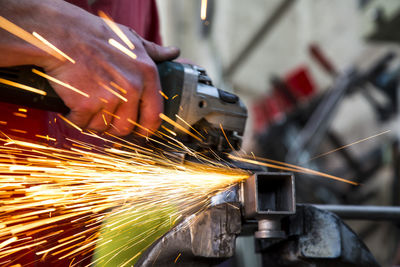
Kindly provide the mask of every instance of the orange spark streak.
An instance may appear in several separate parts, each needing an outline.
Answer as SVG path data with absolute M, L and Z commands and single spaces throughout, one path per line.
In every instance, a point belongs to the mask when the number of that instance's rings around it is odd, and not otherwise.
M 65 61 L 65 58 L 51 49 L 50 49 L 39 40 L 28 32 L 23 29 L 5 18 L 1 16 L 0 17 L 0 27 L 14 35 L 20 38 L 34 46 L 44 51 L 62 61 Z
M 21 112 L 27 112 L 27 109 L 23 108 L 18 108 L 18 111 Z
M 114 39 L 110 38 L 108 41 L 110 45 L 114 46 L 116 48 L 128 56 L 135 60 L 137 59 L 137 55 L 130 50 L 125 47 L 120 43 Z
M 201 136 L 201 138 L 205 139 L 205 137 L 199 132 L 188 123 L 178 115 L 176 113 L 175 116 L 186 125 L 194 131 L 200 136 Z
M 35 32 L 33 32 L 32 35 L 39 39 L 42 42 L 46 45 L 48 46 L 63 57 L 72 63 L 75 64 L 75 60 L 74 60 L 59 49 L 43 37 L 37 33 Z
M 163 92 L 160 90 L 159 89 L 159 93 L 167 100 L 169 99 L 167 95 Z
M 111 80 L 110 85 L 117 89 L 122 93 L 126 94 L 127 92 L 126 90 L 114 82 L 112 82 Z
M 74 87 L 69 84 L 63 82 L 57 79 L 42 72 L 38 70 L 34 69 L 32 69 L 32 72 L 47 79 L 60 85 L 77 93 L 88 98 L 89 96 L 88 94 Z
M 100 11 L 102 10 L 98 11 L 98 14 L 105 22 L 118 36 L 132 51 L 135 47 L 128 37 L 127 37 L 114 21 L 106 14 L 102 11 Z
M 105 124 L 107 127 L 107 122 L 105 117 L 103 113 L 102 116 L 102 117 Z
M 46 139 L 48 141 L 52 140 L 50 141 L 56 141 L 56 139 L 48 136 L 48 135 L 45 136 L 37 134 L 35 136 L 39 138 Z
M 107 114 L 115 118 L 120 119 L 120 116 L 114 114 L 104 109 L 102 111 Z
M 202 139 L 195 135 L 185 128 L 168 117 L 165 114 L 161 113 L 159 115 L 160 118 L 173 126 L 184 132 L 188 134 L 199 141 L 202 142 Z
M 27 114 L 17 112 L 13 112 L 13 115 L 16 116 L 24 118 L 27 118 Z
M 109 92 L 113 94 L 125 102 L 129 101 L 124 97 L 115 91 L 113 90 L 108 86 L 102 83 L 99 83 L 101 86 Z
M 75 124 L 73 123 L 69 120 L 60 114 L 57 114 L 59 117 L 73 127 L 81 132 L 83 131 L 82 129 Z
M 390 130 L 388 130 L 383 132 L 382 132 L 366 138 L 362 139 L 346 145 L 340 147 L 330 151 L 324 153 L 314 157 L 310 159 L 310 161 L 327 155 L 343 149 L 356 144 L 363 142 L 368 140 L 379 136 L 390 132 Z
M 19 88 L 25 90 L 42 95 L 47 95 L 47 93 L 45 91 L 35 88 L 25 85 L 8 80 L 1 78 L 0 79 L 0 83 L 2 83 L 11 86 Z
M 229 139 L 228 139 L 226 134 L 223 128 L 221 123 L 220 122 L 220 127 L 223 134 L 228 144 L 232 150 L 232 151 L 236 151 L 235 150 L 229 141 Z
M 18 129 L 11 129 L 9 130 L 15 132 L 25 134 L 27 133 L 27 131 Z
M 256 164 L 272 168 L 280 169 L 290 171 L 304 173 L 311 174 L 328 178 L 355 185 L 360 185 L 356 182 L 354 182 L 346 179 L 331 175 L 320 172 L 313 170 L 297 166 L 285 163 L 279 162 L 279 164 L 290 166 L 294 166 L 292 167 L 285 167 L 277 165 L 266 163 L 259 161 L 247 159 L 231 155 L 228 155 L 229 158 L 236 160 L 253 164 Z
M 174 261 L 175 264 L 179 258 L 181 255 L 181 254 L 180 252 Z

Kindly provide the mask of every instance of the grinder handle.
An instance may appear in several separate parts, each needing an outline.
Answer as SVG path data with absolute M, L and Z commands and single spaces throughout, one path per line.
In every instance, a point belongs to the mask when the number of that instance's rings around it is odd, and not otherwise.
M 36 66 L 26 65 L 24 66 L 18 66 L 14 67 L 0 68 L 0 102 L 4 102 L 23 106 L 33 108 L 65 114 L 69 114 L 70 110 L 50 85 L 47 79 L 33 73 L 31 69 L 44 70 Z M 167 61 L 157 65 L 162 88 L 165 95 L 172 96 L 177 95 L 178 97 L 172 101 L 164 101 L 164 113 L 175 120 L 174 116 L 178 111 L 183 84 L 184 74 L 183 65 L 176 62 Z M 42 95 L 8 85 L 4 83 L 5 80 L 42 90 L 46 92 L 46 95 Z

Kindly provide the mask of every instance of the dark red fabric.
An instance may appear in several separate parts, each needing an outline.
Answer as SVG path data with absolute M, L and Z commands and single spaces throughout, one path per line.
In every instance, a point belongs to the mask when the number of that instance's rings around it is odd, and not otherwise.
M 96 0 L 93 5 L 89 6 L 87 0 L 69 0 L 67 1 L 95 14 L 100 10 L 111 16 L 115 22 L 132 28 L 141 36 L 147 40 L 160 44 L 161 44 L 161 40 L 159 30 L 159 22 L 157 8 L 155 0 Z

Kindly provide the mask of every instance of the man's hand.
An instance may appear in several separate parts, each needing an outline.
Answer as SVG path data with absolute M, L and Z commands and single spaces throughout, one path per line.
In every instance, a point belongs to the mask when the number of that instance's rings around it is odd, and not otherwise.
M 86 93 L 89 97 L 84 96 L 56 83 L 52 83 L 53 88 L 71 110 L 68 118 L 80 127 L 92 129 L 102 132 L 107 130 L 111 133 L 122 136 L 131 133 L 135 127 L 134 121 L 153 132 L 159 127 L 160 121 L 158 114 L 163 112 L 162 97 L 159 92 L 161 89 L 156 66 L 154 62 L 173 59 L 179 55 L 179 49 L 163 47 L 144 40 L 133 31 L 121 25 L 120 28 L 135 46 L 132 52 L 136 54 L 137 58 L 133 59 L 109 44 L 108 39 L 112 38 L 124 44 L 102 19 L 63 1 L 51 0 L 0 0 L 8 3 L 11 7 L 9 11 L 0 14 L 29 32 L 36 31 L 56 46 L 62 51 L 75 60 L 75 65 L 68 61 L 63 62 L 14 37 L 9 39 L 19 47 L 25 48 L 19 53 L 13 54 L 17 59 L 7 55 L 8 65 L 23 64 L 34 64 L 44 68 L 47 74 Z M 0 55 L 5 54 L 4 48 L 10 43 L 0 41 Z M 0 29 L 0 40 L 11 34 Z M 143 134 L 148 134 L 144 129 L 136 128 Z M 25 19 L 16 15 L 25 14 Z M 14 52 L 16 47 L 9 47 Z M 2 61 L 1 65 L 6 66 Z

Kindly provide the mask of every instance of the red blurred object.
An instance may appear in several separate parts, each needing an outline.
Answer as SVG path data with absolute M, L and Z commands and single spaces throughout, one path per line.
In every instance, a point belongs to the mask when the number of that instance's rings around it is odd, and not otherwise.
M 253 106 L 254 118 L 254 130 L 257 134 L 263 132 L 270 124 L 283 118 L 287 112 L 292 110 L 296 103 L 305 101 L 311 98 L 315 93 L 315 84 L 306 66 L 300 66 L 287 74 L 282 82 L 288 90 L 288 92 L 284 92 L 277 88 L 273 88 L 272 93 L 263 97 L 260 101 L 256 102 Z M 290 94 L 290 99 L 288 96 Z

